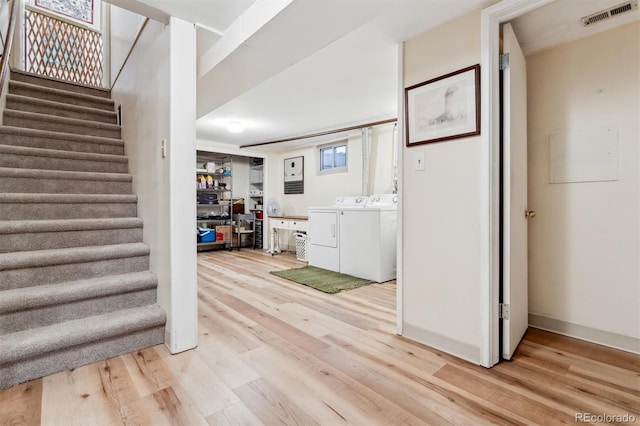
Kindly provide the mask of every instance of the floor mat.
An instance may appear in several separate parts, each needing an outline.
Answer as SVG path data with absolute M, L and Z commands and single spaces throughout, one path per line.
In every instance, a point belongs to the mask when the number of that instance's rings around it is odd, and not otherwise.
M 302 284 L 324 292 L 333 294 L 345 290 L 352 289 L 371 284 L 372 280 L 363 279 L 311 266 L 280 271 L 272 271 L 271 274 Z

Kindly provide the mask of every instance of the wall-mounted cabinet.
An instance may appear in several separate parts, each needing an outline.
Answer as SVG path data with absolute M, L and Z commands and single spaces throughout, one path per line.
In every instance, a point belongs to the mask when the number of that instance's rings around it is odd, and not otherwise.
M 196 184 L 197 188 L 197 244 L 199 250 L 215 248 L 231 248 L 232 242 L 231 228 L 232 220 L 232 162 L 231 157 L 224 157 L 198 150 L 197 155 Z

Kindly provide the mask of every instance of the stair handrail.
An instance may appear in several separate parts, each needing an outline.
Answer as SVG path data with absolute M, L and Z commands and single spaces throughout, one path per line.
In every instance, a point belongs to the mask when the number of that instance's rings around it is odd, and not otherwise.
M 17 0 L 9 0 L 10 4 L 9 17 L 7 25 L 7 31 L 3 49 L 2 56 L 0 60 L 0 94 L 2 94 L 2 90 L 4 86 L 5 80 L 7 73 L 9 56 L 13 40 L 15 23 L 18 8 L 14 5 L 19 1 Z

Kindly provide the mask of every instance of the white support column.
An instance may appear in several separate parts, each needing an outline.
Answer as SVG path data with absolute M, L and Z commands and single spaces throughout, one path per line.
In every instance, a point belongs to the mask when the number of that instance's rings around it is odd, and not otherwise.
M 177 353 L 197 346 L 197 279 L 196 262 L 197 256 L 195 240 L 196 216 L 194 174 L 196 166 L 196 58 L 195 25 L 173 17 L 170 20 L 170 135 L 167 152 L 170 170 L 170 255 L 171 299 L 166 343 L 172 353 Z M 158 147 L 160 153 L 160 140 Z

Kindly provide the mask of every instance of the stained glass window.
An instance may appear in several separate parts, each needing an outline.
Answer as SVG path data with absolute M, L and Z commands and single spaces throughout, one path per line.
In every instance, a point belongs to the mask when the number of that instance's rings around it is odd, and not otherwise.
M 93 24 L 94 18 L 94 0 L 35 0 L 36 6 L 53 11 L 54 12 L 63 15 L 91 24 Z

